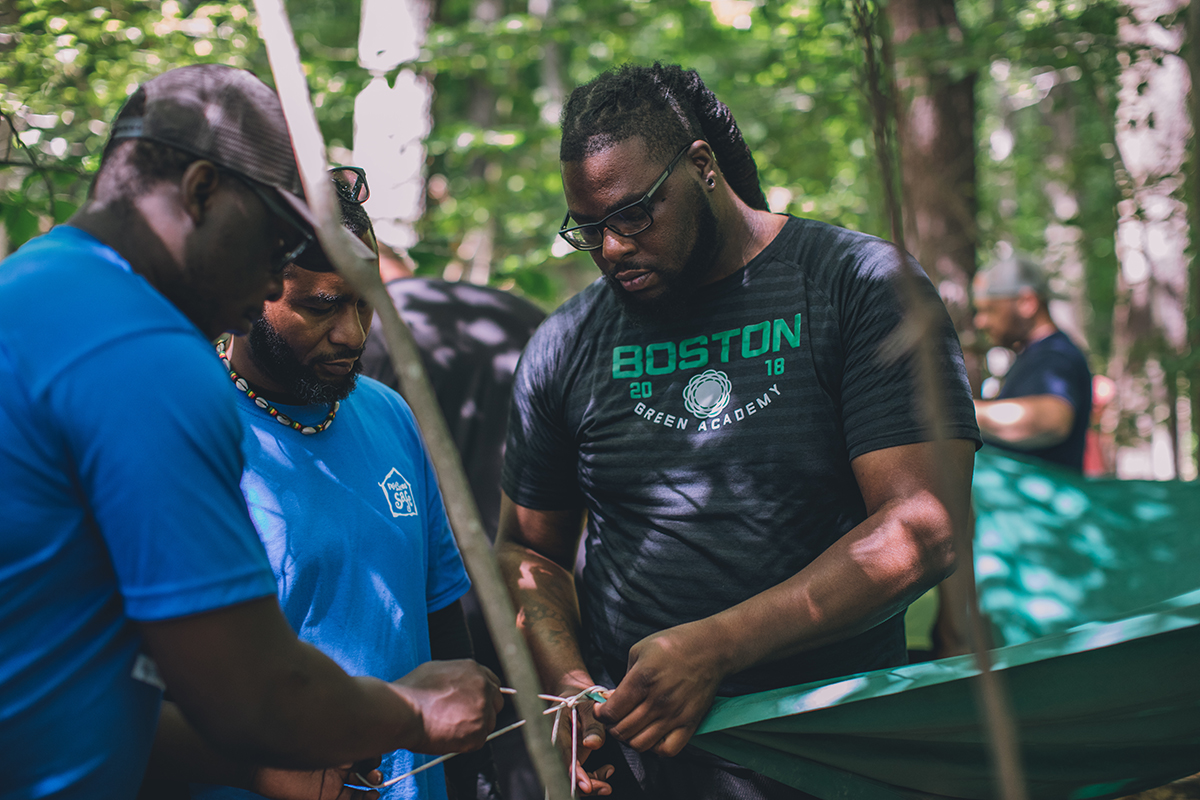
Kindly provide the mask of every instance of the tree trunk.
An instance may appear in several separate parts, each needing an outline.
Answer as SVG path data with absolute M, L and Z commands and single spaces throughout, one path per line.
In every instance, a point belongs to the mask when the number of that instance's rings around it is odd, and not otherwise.
M 431 129 L 431 88 L 425 78 L 409 69 L 401 70 L 390 87 L 384 75 L 402 64 L 416 59 L 425 40 L 430 20 L 430 10 L 427 0 L 363 0 L 359 44 L 359 63 L 374 76 L 355 101 L 354 157 L 368 172 L 372 195 L 365 207 L 372 219 L 379 240 L 398 249 L 408 249 L 418 242 L 415 225 L 424 212 L 425 177 L 424 170 L 425 153 L 424 142 Z
M 976 270 L 977 210 L 974 125 L 976 76 L 973 72 L 957 78 L 945 72 L 933 72 L 913 58 L 903 58 L 904 43 L 916 35 L 939 30 L 952 41 L 962 40 L 953 0 L 893 0 L 885 6 L 898 52 L 897 79 L 902 99 L 897 132 L 901 151 L 905 241 L 935 284 L 969 350 L 973 337 L 968 288 Z M 978 359 L 969 357 L 968 364 L 974 386 L 978 388 L 979 376 Z
M 1164 16 L 1182 10 L 1186 0 L 1132 0 L 1129 15 L 1119 24 L 1119 38 L 1131 46 L 1131 52 L 1121 54 L 1123 67 L 1118 98 L 1116 141 L 1124 166 L 1121 182 L 1125 197 L 1118 205 L 1117 255 L 1120 262 L 1110 375 L 1117 383 L 1117 398 L 1106 425 L 1115 426 L 1118 436 L 1118 476 L 1128 478 L 1172 478 L 1191 470 L 1191 449 L 1181 447 L 1172 403 L 1187 346 L 1188 264 L 1186 253 L 1188 242 L 1187 206 L 1183 199 L 1183 169 L 1191 127 L 1186 100 L 1190 82 L 1186 62 L 1179 56 L 1184 38 L 1181 22 L 1163 27 Z

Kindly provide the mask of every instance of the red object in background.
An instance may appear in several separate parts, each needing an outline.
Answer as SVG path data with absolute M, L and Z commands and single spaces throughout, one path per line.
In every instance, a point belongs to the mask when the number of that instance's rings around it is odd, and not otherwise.
M 1090 427 L 1086 434 L 1085 448 L 1083 456 L 1083 472 L 1085 476 L 1093 477 L 1112 476 L 1115 472 L 1115 449 L 1111 434 L 1102 433 L 1100 429 L 1100 420 L 1104 410 L 1115 396 L 1116 390 L 1115 382 L 1106 376 L 1097 374 L 1093 376 L 1093 400 Z

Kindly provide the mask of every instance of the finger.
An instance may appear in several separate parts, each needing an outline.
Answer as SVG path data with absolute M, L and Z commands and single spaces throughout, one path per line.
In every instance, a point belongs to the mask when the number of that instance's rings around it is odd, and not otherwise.
M 594 713 L 597 719 L 610 726 L 620 722 L 624 717 L 641 704 L 645 700 L 647 693 L 645 689 L 636 679 L 632 680 L 628 674 L 625 679 L 610 693 L 605 703 L 594 705 Z
M 478 667 L 484 672 L 490 683 L 494 684 L 496 691 L 499 692 L 501 682 L 497 675 L 489 668 L 481 664 Z
M 653 749 L 654 753 L 667 757 L 672 757 L 678 755 L 686 745 L 695 731 L 695 726 L 677 728 L 666 735 Z
M 603 724 L 595 718 L 594 711 L 582 704 L 579 708 L 580 734 L 580 742 L 582 746 L 590 750 L 597 750 L 603 745 L 606 738 L 606 730 Z
M 350 765 L 344 765 L 343 768 L 347 769 L 352 773 L 357 773 L 367 777 L 369 772 L 377 768 L 381 765 L 382 759 L 381 755 L 374 757 L 360 760 Z
M 609 726 L 608 731 L 621 741 L 630 743 L 652 725 L 661 720 L 666 713 L 664 709 L 651 707 L 650 702 L 646 701 L 631 709 L 615 724 Z M 668 729 L 662 729 L 660 737 L 668 732 Z
M 606 781 L 615 773 L 615 768 L 611 765 L 604 765 L 593 772 L 589 774 L 591 787 L 589 794 L 605 796 L 611 794 L 612 790 L 611 785 Z
M 605 778 L 610 777 L 614 769 L 608 765 L 590 773 L 583 769 L 580 765 L 576 765 L 575 778 L 577 787 L 582 794 L 589 795 L 607 795 L 611 793 L 611 786 L 599 776 L 606 770 Z
M 653 748 L 661 742 L 667 734 L 673 730 L 673 724 L 666 721 L 657 721 L 634 734 L 630 735 L 625 741 L 628 745 L 639 752 L 644 752 Z

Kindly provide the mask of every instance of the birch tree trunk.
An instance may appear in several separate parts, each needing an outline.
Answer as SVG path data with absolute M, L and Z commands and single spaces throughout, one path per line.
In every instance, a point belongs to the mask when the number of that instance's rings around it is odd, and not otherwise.
M 1117 398 L 1103 423 L 1118 435 L 1117 469 L 1119 477 L 1166 479 L 1194 473 L 1190 441 L 1182 444 L 1177 406 L 1183 357 L 1187 349 L 1188 265 L 1188 231 L 1183 172 L 1187 146 L 1192 129 L 1186 105 L 1190 82 L 1187 65 L 1180 54 L 1184 39 L 1183 23 L 1173 16 L 1182 11 L 1187 0 L 1133 0 L 1117 34 L 1131 49 L 1121 54 L 1123 68 L 1118 96 L 1116 141 L 1125 169 L 1118 175 L 1125 197 L 1120 203 L 1116 247 L 1120 264 L 1117 307 L 1114 313 L 1113 348 L 1109 371 L 1117 386 Z
M 415 225 L 424 212 L 425 176 L 425 141 L 432 127 L 430 110 L 432 95 L 428 80 L 410 69 L 401 70 L 390 87 L 385 74 L 399 66 L 416 59 L 426 38 L 430 19 L 430 9 L 427 0 L 363 0 L 359 42 L 359 63 L 372 74 L 372 80 L 355 100 L 354 155 L 357 165 L 367 169 L 372 194 L 365 207 L 371 217 L 379 240 L 399 249 L 408 249 L 418 242 Z

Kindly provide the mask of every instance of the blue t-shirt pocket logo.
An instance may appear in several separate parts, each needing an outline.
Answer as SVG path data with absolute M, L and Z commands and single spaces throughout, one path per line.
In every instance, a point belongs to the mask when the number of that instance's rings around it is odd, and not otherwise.
M 414 516 L 418 513 L 411 485 L 397 469 L 392 468 L 379 485 L 382 489 L 386 497 L 389 509 L 393 517 Z

